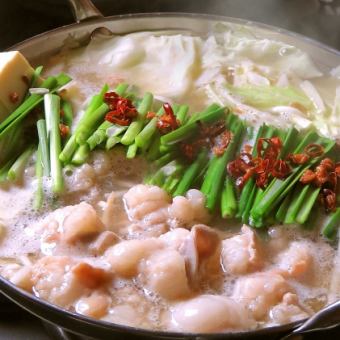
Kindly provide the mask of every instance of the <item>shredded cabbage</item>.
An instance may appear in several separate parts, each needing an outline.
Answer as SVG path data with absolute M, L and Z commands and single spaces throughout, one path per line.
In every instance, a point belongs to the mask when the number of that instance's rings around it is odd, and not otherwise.
M 304 93 L 295 88 L 291 86 L 284 87 L 272 86 L 260 86 L 246 85 L 242 87 L 235 87 L 230 85 L 226 85 L 227 89 L 233 94 L 239 96 L 243 102 L 254 107 L 262 109 L 269 108 L 275 106 L 288 106 L 294 103 L 298 103 L 307 109 L 312 109 L 313 107 L 312 103 L 304 94 Z
M 269 65 L 273 71 L 293 74 L 302 79 L 309 79 L 323 75 L 314 64 L 308 54 L 297 48 L 288 44 L 275 40 L 258 37 L 249 29 L 239 25 L 231 25 L 218 23 L 215 27 L 213 35 L 206 40 L 203 47 L 203 68 L 214 68 L 218 67 L 222 68 L 226 65 L 232 65 L 243 60 L 250 60 L 256 64 L 265 65 Z

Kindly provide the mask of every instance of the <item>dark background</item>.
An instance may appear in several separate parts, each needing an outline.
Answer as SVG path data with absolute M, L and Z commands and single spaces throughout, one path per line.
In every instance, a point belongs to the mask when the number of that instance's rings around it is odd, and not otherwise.
M 174 12 L 178 11 L 185 12 L 197 12 L 238 17 L 261 22 L 285 28 L 308 36 L 327 44 L 340 50 L 340 0 L 94 0 L 95 5 L 107 16 L 124 13 L 151 12 Z M 67 0 L 0 0 L 0 51 L 26 38 L 42 32 L 74 21 L 68 6 Z
M 152 12 L 188 12 L 205 13 L 238 17 L 273 25 L 303 34 L 340 50 L 340 0 L 93 0 L 95 4 L 106 16 L 125 13 Z M 69 24 L 74 22 L 67 0 L 0 0 L 0 51 L 14 44 L 34 35 L 60 26 Z M 47 334 L 39 321 L 17 307 L 9 303 L 0 294 L 0 339 L 9 340 L 13 339 L 38 340 L 44 340 L 51 339 Z M 314 339 L 336 339 L 340 332 L 338 330 L 329 334 L 315 335 Z

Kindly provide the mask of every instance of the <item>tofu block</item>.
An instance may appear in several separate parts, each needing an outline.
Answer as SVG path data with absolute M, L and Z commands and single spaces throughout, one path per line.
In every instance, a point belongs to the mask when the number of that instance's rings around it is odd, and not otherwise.
M 7 108 L 3 105 L 1 101 L 0 102 L 0 123 L 6 118 L 9 113 Z
M 19 51 L 13 51 L 7 52 L 0 53 L 0 122 L 6 116 L 15 110 L 17 106 L 21 103 L 26 93 L 34 71 L 24 56 Z

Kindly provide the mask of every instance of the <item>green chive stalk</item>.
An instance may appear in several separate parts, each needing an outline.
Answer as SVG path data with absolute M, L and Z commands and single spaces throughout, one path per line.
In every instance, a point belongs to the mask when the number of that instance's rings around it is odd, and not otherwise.
M 319 144 L 323 144 L 324 148 L 324 154 L 311 160 L 307 165 L 301 165 L 295 168 L 290 175 L 285 180 L 275 179 L 272 181 L 272 185 L 266 189 L 262 196 L 261 201 L 257 205 L 252 208 L 251 215 L 252 219 L 256 226 L 262 226 L 257 222 L 262 220 L 268 214 L 281 202 L 283 201 L 286 196 L 294 186 L 300 178 L 304 171 L 320 160 L 325 155 L 335 146 L 335 142 L 324 138 L 318 138 L 317 134 L 310 133 L 303 139 L 296 149 L 294 153 L 298 153 L 302 152 L 305 146 L 312 142 Z
M 78 147 L 72 158 L 72 159 L 71 163 L 78 166 L 84 164 L 87 160 L 90 154 L 90 150 L 88 144 L 83 144 Z
M 221 197 L 221 213 L 223 218 L 231 218 L 235 217 L 237 210 L 238 206 L 237 205 L 237 199 L 233 181 L 232 180 L 229 176 L 226 176 L 226 180 L 225 181 L 224 186 Z
M 252 181 L 253 185 L 253 189 L 251 195 L 248 200 L 245 208 L 243 212 L 242 213 L 242 222 L 245 223 L 249 223 L 250 212 L 252 208 L 254 203 L 260 198 L 263 192 L 263 189 L 257 187 L 255 181 Z M 263 130 L 263 137 L 266 138 L 271 138 L 277 131 L 274 127 L 270 126 L 265 126 Z M 254 154 L 257 155 L 257 150 L 253 150 Z M 257 140 L 256 147 L 257 149 L 257 144 L 258 142 Z
M 49 143 L 47 133 L 46 123 L 45 119 L 41 119 L 37 121 L 37 127 L 39 142 L 40 149 L 39 154 L 40 157 L 42 162 L 43 172 L 44 176 L 50 176 L 50 164 L 49 147 Z
M 112 149 L 115 145 L 120 143 L 121 141 L 121 136 L 112 136 L 108 138 L 106 142 L 105 149 L 108 150 Z
M 206 207 L 211 211 L 213 211 L 219 198 L 219 195 L 221 188 L 223 180 L 225 177 L 225 171 L 227 163 L 232 160 L 239 145 L 241 141 L 245 128 L 242 122 L 237 119 L 231 128 L 234 135 L 232 139 L 224 153 L 221 157 L 213 156 L 217 159 L 213 164 L 212 168 L 208 168 L 204 181 L 210 183 L 209 185 L 205 186 L 202 184 L 201 190 L 206 196 Z M 206 191 L 202 189 L 205 187 L 210 188 Z
M 321 232 L 323 236 L 330 240 L 334 240 L 337 234 L 338 230 L 340 226 L 340 207 L 339 207 L 333 212 L 332 212 L 325 222 Z
M 61 106 L 63 113 L 62 120 L 64 124 L 71 128 L 73 121 L 73 111 L 71 103 L 67 100 L 64 100 L 63 98 Z
M 142 101 L 138 107 L 138 115 L 135 121 L 132 122 L 125 133 L 122 138 L 121 143 L 125 145 L 130 145 L 134 143 L 136 137 L 142 129 L 146 118 L 147 112 L 151 109 L 153 101 L 153 95 L 150 93 L 145 93 L 145 94 Z
M 56 95 L 52 94 L 48 94 L 44 97 L 46 102 L 49 106 L 45 112 L 46 122 L 50 122 L 50 131 L 46 130 L 49 134 L 49 144 L 50 148 L 49 152 L 50 156 L 50 169 L 52 181 L 52 189 L 54 193 L 59 194 L 63 191 L 64 187 L 64 181 L 62 173 L 62 165 L 59 159 L 59 155 L 61 151 L 61 139 L 59 127 L 60 119 L 60 97 Z
M 198 156 L 194 162 L 186 169 L 182 177 L 179 182 L 177 187 L 174 193 L 174 196 L 181 196 L 185 194 L 190 188 L 195 179 L 208 160 L 208 153 L 207 149 L 204 148 L 198 155 Z
M 161 108 L 157 113 L 157 115 L 150 120 L 144 127 L 142 131 L 136 136 L 135 141 L 136 145 L 141 148 L 145 147 L 146 143 L 147 144 L 157 131 L 157 123 L 158 117 L 162 115 L 165 109 Z
M 250 178 L 245 184 L 241 192 L 241 193 L 238 206 L 238 211 L 236 215 L 237 218 L 241 218 L 243 213 L 246 209 L 248 201 L 249 200 L 253 201 L 255 192 L 254 191 L 255 182 L 254 178 Z M 260 127 L 255 138 L 255 142 L 252 151 L 252 156 L 255 157 L 257 156 L 257 144 L 259 139 L 262 138 L 267 128 L 268 127 L 264 124 L 260 126 Z
M 138 147 L 136 143 L 132 143 L 134 144 L 129 145 L 126 155 L 127 159 L 131 159 L 135 158 L 137 153 Z
M 77 140 L 76 139 L 76 135 L 83 123 L 90 116 L 104 103 L 104 95 L 108 90 L 109 88 L 107 84 L 105 84 L 99 94 L 95 95 L 91 98 L 90 102 L 83 116 L 77 125 L 76 129 L 67 142 L 59 156 L 60 160 L 64 163 L 68 163 L 71 161 L 72 157 L 78 146 Z
M 22 179 L 25 168 L 32 154 L 33 154 L 34 148 L 33 146 L 29 146 L 17 159 L 13 164 L 8 171 L 7 175 L 7 179 L 10 181 L 16 181 Z
M 209 111 L 193 119 L 177 129 L 169 133 L 162 136 L 161 141 L 162 144 L 169 145 L 177 143 L 192 136 L 197 132 L 199 128 L 198 121 L 209 124 L 214 122 L 225 117 L 225 108 L 220 107 L 212 112 Z
M 7 180 L 7 178 L 8 172 L 15 160 L 16 159 L 12 159 L 8 161 L 7 161 L 0 170 L 0 183 L 8 181 Z

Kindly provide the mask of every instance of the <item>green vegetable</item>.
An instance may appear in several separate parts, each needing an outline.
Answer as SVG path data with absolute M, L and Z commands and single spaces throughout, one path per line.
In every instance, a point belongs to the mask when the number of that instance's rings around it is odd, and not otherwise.
M 80 145 L 74 154 L 72 158 L 72 164 L 77 165 L 81 165 L 85 163 L 90 153 L 90 150 L 88 144 L 82 144 L 84 145 Z
M 5 165 L 0 169 L 0 183 L 7 181 L 8 170 L 10 169 L 15 160 L 16 159 L 12 159 L 8 161 L 7 161 Z
M 39 141 L 40 148 L 39 155 L 41 159 L 42 163 L 43 171 L 44 176 L 49 176 L 50 174 L 50 164 L 49 147 L 49 143 L 48 139 L 46 125 L 46 121 L 43 119 L 41 119 L 37 121 L 37 126 Z
M 255 184 L 255 182 L 254 178 L 250 178 L 245 184 L 241 192 L 240 198 L 239 201 L 238 211 L 236 215 L 236 217 L 241 218 L 243 214 L 246 209 L 248 202 L 250 199 L 252 205 L 252 203 L 254 199 L 254 196 L 255 192 L 253 192 Z M 265 125 L 261 125 L 257 133 L 252 151 L 252 156 L 255 157 L 257 156 L 257 145 L 258 141 L 264 134 L 267 128 L 267 126 Z
M 234 218 L 237 211 L 237 200 L 233 182 L 231 178 L 227 175 L 224 185 L 221 198 L 221 213 L 223 218 Z
M 109 106 L 105 103 L 102 103 L 97 109 L 93 111 L 91 115 L 90 115 L 84 119 L 79 127 L 75 133 L 76 137 L 76 142 L 80 145 L 85 144 L 87 140 L 95 130 L 100 122 L 103 120 L 106 114 L 109 110 Z
M 50 130 L 46 131 L 49 133 L 49 144 L 50 148 L 49 152 L 50 156 L 50 167 L 52 182 L 52 189 L 54 193 L 58 194 L 62 192 L 64 188 L 64 182 L 62 172 L 62 167 L 61 163 L 59 159 L 59 155 L 61 151 L 61 139 L 59 127 L 60 117 L 60 97 L 56 95 L 51 94 L 47 94 L 45 97 L 45 102 L 48 106 L 45 112 L 46 122 L 50 122 Z
M 26 165 L 34 150 L 34 146 L 29 146 L 17 159 L 13 164 L 8 171 L 7 175 L 7 179 L 11 181 L 15 181 L 21 178 L 22 178 L 24 171 Z
M 272 181 L 272 185 L 268 186 L 262 196 L 260 201 L 257 205 L 252 208 L 251 212 L 251 216 L 256 226 L 261 226 L 264 217 L 270 213 L 286 196 L 298 181 L 304 171 L 320 160 L 326 154 L 332 149 L 336 142 L 323 138 L 317 138 L 314 142 L 318 144 L 323 144 L 325 153 L 321 156 L 313 159 L 306 165 L 301 165 L 295 168 L 290 175 L 285 180 L 275 179 Z M 307 135 L 306 135 L 302 142 L 299 144 L 294 153 L 298 153 L 303 151 L 304 147 L 310 143 L 313 139 L 312 133 Z
M 304 201 L 297 214 L 295 221 L 300 224 L 304 224 L 308 219 L 314 205 L 317 200 L 318 196 L 320 192 L 320 188 L 313 188 L 312 186 L 308 185 L 308 191 L 306 195 L 306 200 Z
M 322 235 L 327 238 L 331 240 L 335 239 L 338 230 L 340 226 L 340 207 L 338 207 L 328 218 L 325 223 L 322 229 Z
M 127 153 L 126 155 L 127 159 L 131 159 L 135 157 L 137 153 L 138 147 L 136 143 L 132 144 L 128 147 Z
M 82 126 L 83 122 L 87 120 L 90 115 L 96 110 L 104 103 L 103 99 L 105 94 L 109 88 L 107 84 L 105 84 L 99 94 L 92 97 L 90 102 L 83 116 L 77 125 L 73 135 L 69 139 L 63 149 L 59 156 L 60 160 L 65 163 L 71 162 L 72 157 L 78 146 L 77 140 L 76 139 L 76 135 L 79 130 Z
M 131 123 L 122 138 L 121 143 L 125 145 L 129 145 L 134 143 L 136 137 L 142 129 L 144 124 L 147 112 L 151 109 L 152 104 L 153 100 L 153 95 L 150 93 L 145 93 L 145 94 L 142 101 L 138 107 L 138 115 L 136 120 Z
M 197 115 L 197 117 L 191 120 L 184 125 L 173 131 L 169 133 L 162 136 L 161 139 L 161 143 L 166 145 L 169 144 L 169 145 L 177 143 L 192 136 L 194 134 L 198 132 L 199 126 L 196 122 L 200 121 L 204 123 L 213 123 L 219 119 L 224 118 L 225 114 L 225 109 L 221 107 L 211 112 L 208 112 L 203 114 Z
M 246 207 L 242 213 L 242 222 L 245 223 L 249 223 L 250 212 L 257 198 L 258 200 L 260 196 L 262 193 L 262 189 L 258 188 L 254 180 L 250 183 L 253 183 L 253 189 L 250 196 L 247 201 Z M 270 126 L 264 126 L 262 133 L 263 138 L 270 138 L 275 134 L 276 130 L 274 127 Z M 255 151 L 253 148 L 253 153 L 256 157 L 257 153 L 257 149 L 258 139 L 256 142 L 256 146 Z
M 283 223 L 290 205 L 292 198 L 292 192 L 285 197 L 285 198 L 281 204 L 275 216 L 276 220 L 280 223 Z
M 120 143 L 121 139 L 121 137 L 119 136 L 112 136 L 108 138 L 106 142 L 106 147 L 105 145 L 106 150 L 110 150 L 112 148 L 117 144 Z
M 164 155 L 163 155 L 158 159 L 154 162 L 157 167 L 160 167 L 166 164 L 170 161 L 176 158 L 178 155 L 176 151 L 172 152 L 170 152 Z
M 185 194 L 190 188 L 193 182 L 205 164 L 208 160 L 208 151 L 204 148 L 199 154 L 197 158 L 185 171 L 182 177 L 179 182 L 177 187 L 174 193 L 174 196 L 180 196 Z
M 145 146 L 150 140 L 157 131 L 157 123 L 158 117 L 162 115 L 164 111 L 162 107 L 157 113 L 156 117 L 154 117 L 148 122 L 140 133 L 136 136 L 135 141 L 136 145 L 141 148 L 145 147 Z
M 295 222 L 295 219 L 298 212 L 304 203 L 306 199 L 306 195 L 308 194 L 309 188 L 311 186 L 307 185 L 303 186 L 297 185 L 295 188 L 292 198 L 292 200 L 288 208 L 284 221 L 285 224 L 291 224 Z
M 206 196 L 206 207 L 211 211 L 213 211 L 219 198 L 220 188 L 225 175 L 225 169 L 228 162 L 232 160 L 239 145 L 241 141 L 245 128 L 242 122 L 237 120 L 234 125 L 230 128 L 234 134 L 232 139 L 224 153 L 221 157 L 214 156 L 216 159 L 216 161 L 212 162 L 212 166 L 208 168 L 204 181 L 202 185 L 201 190 Z M 207 190 L 203 189 L 207 188 Z
M 245 85 L 241 87 L 235 87 L 229 84 L 227 87 L 231 93 L 241 97 L 242 102 L 249 105 L 253 106 L 257 108 L 263 109 L 275 106 L 288 106 L 294 103 L 299 103 L 304 107 L 309 110 L 313 110 L 313 104 L 307 96 L 300 90 L 291 86 L 284 87 L 276 86 L 267 86 Z
M 31 80 L 30 88 L 33 88 L 37 86 L 38 85 L 38 81 L 42 72 L 43 68 L 43 66 L 38 66 L 34 71 Z M 25 97 L 25 101 L 30 95 L 30 93 L 28 90 Z
M 181 105 L 176 115 L 177 120 L 179 121 L 180 125 L 184 125 L 186 123 L 187 119 L 188 112 L 189 110 L 189 106 L 187 105 Z
M 161 154 L 159 148 L 160 150 L 160 136 L 159 132 L 156 132 L 152 142 L 150 146 L 147 154 L 146 157 L 148 161 L 153 161 L 157 159 L 160 155 Z
M 62 119 L 65 124 L 69 127 L 71 128 L 73 120 L 73 111 L 72 106 L 70 102 L 66 100 L 62 100 L 62 107 L 63 115 Z

